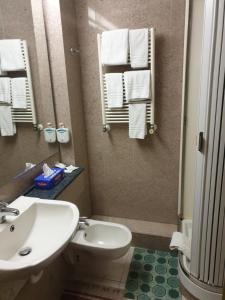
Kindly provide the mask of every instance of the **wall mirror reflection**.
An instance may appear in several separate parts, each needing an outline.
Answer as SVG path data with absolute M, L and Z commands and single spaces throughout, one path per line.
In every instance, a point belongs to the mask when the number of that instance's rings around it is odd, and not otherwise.
M 0 62 L 0 128 L 0 164 L 1 168 L 0 177 L 0 185 L 3 185 L 25 169 L 26 162 L 30 162 L 36 164 L 50 156 L 58 151 L 58 147 L 57 143 L 47 143 L 44 139 L 43 134 L 39 131 L 41 124 L 46 128 L 48 122 L 55 126 L 55 118 L 52 93 L 47 46 L 46 35 L 43 16 L 42 1 L 19 0 L 15 2 L 11 0 L 8 1 L 0 0 L 0 51 L 1 55 Z

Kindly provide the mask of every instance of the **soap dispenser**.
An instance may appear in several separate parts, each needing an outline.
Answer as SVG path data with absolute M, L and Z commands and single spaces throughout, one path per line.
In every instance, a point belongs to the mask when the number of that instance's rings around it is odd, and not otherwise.
M 46 142 L 49 143 L 55 143 L 56 141 L 56 130 L 53 126 L 52 128 L 52 123 L 48 122 L 50 123 L 47 123 L 47 127 L 45 128 L 44 129 L 44 137 Z
M 68 143 L 70 139 L 69 129 L 64 127 L 64 124 L 63 123 L 59 123 L 59 127 L 60 126 L 56 131 L 57 137 L 58 142 L 61 143 Z

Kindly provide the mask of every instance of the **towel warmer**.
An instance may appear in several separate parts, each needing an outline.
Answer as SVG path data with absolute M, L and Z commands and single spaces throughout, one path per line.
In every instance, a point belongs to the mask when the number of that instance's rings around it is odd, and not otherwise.
M 110 131 L 110 124 L 114 124 L 129 123 L 129 109 L 128 104 L 125 99 L 125 86 L 123 81 L 123 108 L 118 108 L 112 109 L 108 108 L 107 100 L 106 85 L 105 78 L 104 67 L 101 63 L 101 34 L 97 34 L 98 53 L 99 65 L 100 85 L 101 97 L 102 115 L 103 131 L 106 132 Z M 151 99 L 146 100 L 147 106 L 147 110 L 146 114 L 147 120 L 146 120 L 149 127 L 149 133 L 153 134 L 157 128 L 155 121 L 155 61 L 155 32 L 154 28 L 149 28 L 148 59 L 149 65 L 149 69 L 151 73 L 150 87 L 151 93 Z M 130 56 L 128 55 L 128 65 L 130 65 Z
M 13 122 L 18 123 L 31 123 L 36 129 L 37 125 L 36 113 L 35 109 L 33 91 L 32 85 L 31 72 L 29 60 L 27 43 L 25 40 L 21 40 L 21 49 L 24 62 L 27 80 L 26 81 L 26 102 L 27 106 L 26 109 L 18 109 L 12 108 L 12 112 Z
M 31 72 L 29 60 L 27 43 L 25 40 L 21 40 L 20 44 L 23 60 L 24 60 L 25 70 L 18 71 L 14 71 L 19 75 L 16 77 L 22 77 L 20 76 L 26 77 L 26 108 L 22 109 L 18 108 L 13 108 L 12 105 L 12 92 L 11 95 L 11 102 L 9 105 L 11 106 L 12 114 L 12 118 L 14 123 L 20 123 L 33 124 L 34 128 L 38 129 L 36 114 L 34 102 L 33 90 L 32 85 Z M 10 75 L 11 71 L 8 71 L 6 75 L 0 77 L 8 76 L 6 77 L 11 77 Z M 7 105 L 6 103 L 0 103 L 0 105 Z

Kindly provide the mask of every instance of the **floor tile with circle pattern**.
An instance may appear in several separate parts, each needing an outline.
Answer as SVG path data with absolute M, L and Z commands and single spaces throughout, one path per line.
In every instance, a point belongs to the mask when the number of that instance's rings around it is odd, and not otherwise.
M 139 300 L 181 300 L 181 295 L 179 289 L 178 271 L 177 268 L 178 260 L 176 252 L 167 252 L 147 249 L 141 248 L 135 248 L 132 260 L 130 266 L 129 272 L 126 284 L 125 295 L 124 293 L 125 298 Z

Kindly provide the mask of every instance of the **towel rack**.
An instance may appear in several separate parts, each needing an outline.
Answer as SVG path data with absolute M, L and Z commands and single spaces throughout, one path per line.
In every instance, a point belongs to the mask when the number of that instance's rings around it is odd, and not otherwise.
M 25 109 L 15 108 L 12 107 L 12 92 L 11 95 L 11 102 L 9 105 L 11 106 L 13 122 L 18 123 L 29 123 L 33 124 L 34 128 L 38 130 L 35 107 L 34 102 L 33 90 L 32 85 L 31 72 L 29 60 L 27 42 L 24 40 L 20 40 L 20 43 L 21 51 L 25 67 L 25 70 L 17 71 L 16 72 L 18 75 L 21 71 L 21 75 L 25 73 L 26 73 L 26 107 Z M 8 71 L 6 75 L 2 76 L 3 77 L 8 76 L 6 77 L 11 77 L 10 75 L 11 71 Z M 1 103 L 0 105 L 7 105 L 6 103 Z
M 34 101 L 33 90 L 32 85 L 31 72 L 29 60 L 28 50 L 27 43 L 25 40 L 21 40 L 21 49 L 24 62 L 27 79 L 26 82 L 26 99 L 27 105 L 26 109 L 18 109 L 12 108 L 12 117 L 14 122 L 19 123 L 29 123 L 33 124 L 34 127 L 37 128 L 37 121 L 35 108 Z
M 128 104 L 125 99 L 125 86 L 123 82 L 123 107 L 121 108 L 112 109 L 108 108 L 105 75 L 101 61 L 101 38 L 102 38 L 101 34 L 97 34 L 98 55 L 99 63 L 100 86 L 101 98 L 102 114 L 103 132 L 109 132 L 111 128 L 110 124 L 114 124 L 129 123 L 129 109 Z M 148 59 L 149 65 L 149 69 L 151 73 L 151 99 L 146 100 L 147 106 L 147 113 L 146 111 L 147 119 L 147 123 L 149 126 L 149 133 L 153 134 L 157 128 L 154 117 L 155 113 L 155 32 L 154 28 L 149 28 Z M 130 55 L 128 54 L 128 65 L 130 65 Z

